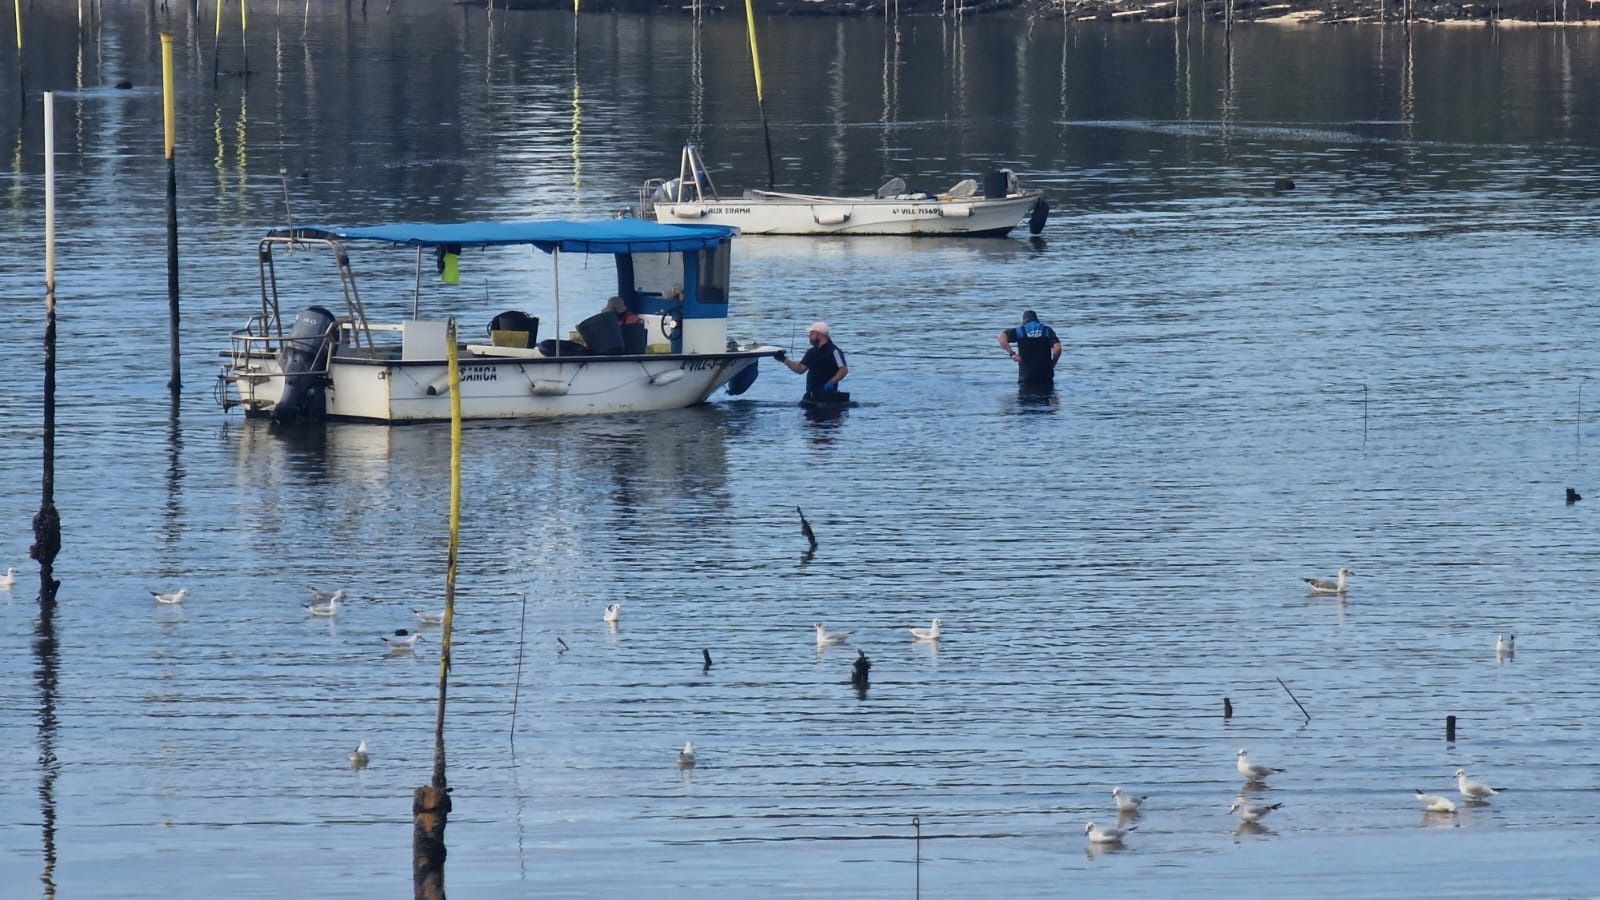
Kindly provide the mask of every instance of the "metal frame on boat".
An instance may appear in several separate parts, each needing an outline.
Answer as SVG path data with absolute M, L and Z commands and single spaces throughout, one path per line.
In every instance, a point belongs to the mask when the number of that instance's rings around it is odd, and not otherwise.
M 390 423 L 449 420 L 448 319 L 420 319 L 423 251 L 458 255 L 464 248 L 527 245 L 553 255 L 559 329 L 561 255 L 571 253 L 613 256 L 617 275 L 615 295 L 628 321 L 625 327 L 614 311 L 590 317 L 577 327 L 587 344 L 537 339 L 538 319 L 513 310 L 495 317 L 483 344 L 458 343 L 462 416 L 471 419 L 512 419 L 680 408 L 703 402 L 720 386 L 741 394 L 754 380 L 759 359 L 781 351 L 772 345 L 741 345 L 727 339 L 730 252 L 736 229 L 712 225 L 675 226 L 632 220 L 592 222 L 405 224 L 353 228 L 313 226 L 273 229 L 259 244 L 261 306 L 233 336 L 217 384 L 223 408 L 242 407 L 246 415 L 286 422 L 327 419 Z M 345 245 L 358 240 L 416 248 L 416 290 L 410 318 L 389 324 L 369 321 Z M 338 297 L 305 308 L 286 330 L 280 305 L 277 257 L 285 251 L 317 248 L 330 252 L 340 285 Z
M 895 177 L 871 195 L 851 197 L 748 190 L 738 199 L 721 197 L 697 147 L 687 144 L 682 153 L 677 179 L 648 179 L 640 190 L 640 216 L 664 223 L 696 222 L 738 227 L 743 234 L 1004 236 L 1026 216 L 1032 234 L 1041 232 L 1048 218 L 1049 206 L 1040 191 L 1022 190 L 1010 169 L 986 173 L 983 186 L 968 178 L 942 194 L 907 192 L 905 181 Z

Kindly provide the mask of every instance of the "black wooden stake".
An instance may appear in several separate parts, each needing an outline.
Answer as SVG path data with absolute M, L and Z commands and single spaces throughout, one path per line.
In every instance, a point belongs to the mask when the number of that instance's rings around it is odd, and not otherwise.
M 1292 692 L 1279 678 L 1275 678 L 1300 709 L 1305 717 L 1307 724 L 1312 719 L 1308 713 Z
M 1447 742 L 1455 742 L 1456 738 L 1456 726 L 1457 720 L 1455 715 L 1448 715 L 1446 718 L 1446 738 Z

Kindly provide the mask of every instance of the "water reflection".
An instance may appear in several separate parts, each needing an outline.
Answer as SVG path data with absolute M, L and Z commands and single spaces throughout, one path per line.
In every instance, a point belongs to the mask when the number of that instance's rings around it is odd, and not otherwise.
M 56 592 L 58 586 L 46 580 L 39 601 L 39 609 L 34 642 L 35 680 L 39 698 L 37 736 L 40 780 L 38 792 L 40 807 L 43 897 L 55 897 L 55 872 L 57 861 L 56 828 L 57 815 L 55 789 L 60 767 L 56 752 L 58 722 L 56 708 L 60 659 L 55 618 L 57 609 Z

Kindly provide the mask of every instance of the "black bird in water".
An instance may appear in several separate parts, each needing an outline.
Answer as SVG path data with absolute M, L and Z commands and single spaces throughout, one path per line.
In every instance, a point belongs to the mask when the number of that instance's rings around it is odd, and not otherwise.
M 858 657 L 853 666 L 853 671 L 851 682 L 856 689 L 864 691 L 869 685 L 869 672 L 872 664 L 862 651 L 858 650 Z
M 802 526 L 802 534 L 808 541 L 811 549 L 814 551 L 818 544 L 817 539 L 812 528 L 804 516 L 803 512 L 798 505 L 796 510 L 800 517 Z
M 1565 499 L 1567 504 L 1572 504 L 1584 498 L 1574 489 L 1569 486 L 1566 490 Z

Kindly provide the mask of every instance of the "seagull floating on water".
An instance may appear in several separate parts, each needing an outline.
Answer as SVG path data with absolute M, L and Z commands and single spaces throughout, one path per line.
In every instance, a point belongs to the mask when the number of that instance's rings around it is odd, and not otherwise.
M 337 615 L 339 603 L 344 600 L 345 592 L 341 589 L 328 596 L 325 602 L 314 602 L 310 604 L 305 604 L 304 608 L 308 610 L 313 617 L 332 617 Z
M 933 618 L 929 628 L 910 627 L 909 630 L 914 640 L 919 642 L 936 641 L 940 639 L 940 632 L 942 621 L 940 618 Z
M 817 646 L 822 647 L 845 643 L 852 632 L 847 630 L 834 632 L 828 632 L 822 623 L 814 624 Z
M 1426 812 L 1453 814 L 1457 812 L 1456 804 L 1448 798 L 1436 795 L 1425 794 L 1419 789 L 1413 789 L 1417 801 L 1421 803 Z
M 693 741 L 686 741 L 685 745 L 678 755 L 677 762 L 678 767 L 682 769 L 693 768 L 696 764 Z
M 1129 814 L 1139 812 L 1141 805 L 1148 798 L 1144 796 L 1132 796 L 1125 793 L 1120 786 L 1113 789 L 1112 793 L 1120 813 Z
M 153 591 L 150 592 L 153 598 L 160 604 L 181 604 L 183 600 L 189 593 L 186 588 L 180 588 L 177 592 L 165 594 Z
M 1117 844 L 1122 842 L 1123 838 L 1138 826 L 1130 826 L 1126 828 L 1098 828 L 1094 822 L 1086 823 L 1084 832 L 1092 844 Z
M 619 622 L 622 609 L 622 603 L 612 603 L 607 606 L 603 614 L 603 620 L 608 623 L 615 623 Z
M 1464 796 L 1473 800 L 1482 800 L 1490 796 L 1496 795 L 1497 791 L 1485 783 L 1471 779 L 1467 775 L 1464 769 L 1458 769 L 1455 774 L 1458 780 L 1458 790 Z
M 13 587 L 16 581 L 16 570 L 12 567 L 7 567 L 5 573 L 0 576 L 0 589 L 9 589 Z
M 1281 803 L 1265 805 L 1253 805 L 1237 799 L 1229 808 L 1228 813 L 1236 813 L 1243 822 L 1252 823 L 1258 822 L 1272 812 L 1282 807 Z
M 412 611 L 420 623 L 424 625 L 439 625 L 443 624 L 445 615 L 444 610 L 436 613 L 418 609 L 412 609 Z
M 1250 762 L 1246 748 L 1240 748 L 1237 753 L 1237 761 L 1236 766 L 1239 773 L 1249 781 L 1260 782 L 1272 775 L 1281 773 L 1286 770 L 1271 768 Z
M 358 769 L 363 768 L 369 764 L 369 756 L 366 743 L 363 739 L 354 751 L 350 753 L 348 759 L 352 767 Z
M 421 633 L 409 632 L 405 629 L 397 629 L 393 636 L 385 635 L 380 635 L 381 640 L 385 642 L 391 650 L 403 651 L 413 650 L 415 646 L 424 637 Z
M 1346 592 L 1347 580 L 1353 573 L 1346 568 L 1341 568 L 1337 573 L 1336 580 L 1308 578 L 1303 579 L 1310 588 L 1312 593 L 1323 594 L 1342 594 Z
M 1515 652 L 1515 637 L 1513 633 L 1508 635 L 1497 635 L 1495 647 L 1496 655 L 1500 657 L 1512 656 Z

